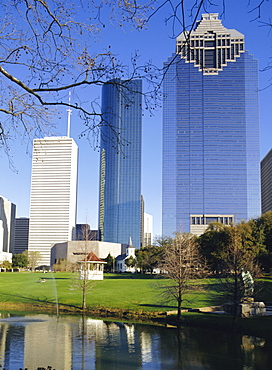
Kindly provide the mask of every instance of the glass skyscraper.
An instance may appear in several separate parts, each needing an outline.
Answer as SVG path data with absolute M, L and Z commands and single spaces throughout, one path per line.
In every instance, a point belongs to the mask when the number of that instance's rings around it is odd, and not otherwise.
M 244 49 L 244 35 L 234 29 L 226 29 L 218 18 L 218 14 L 204 14 L 193 31 L 180 34 L 176 41 L 176 53 L 171 56 L 165 64 L 163 124 L 163 235 L 170 235 L 174 232 L 190 232 L 200 235 L 211 221 L 217 221 L 227 224 L 247 220 L 260 214 L 259 136 L 258 97 L 258 62 Z
M 99 235 L 101 241 L 113 242 L 127 244 L 131 236 L 134 248 L 140 248 L 141 221 L 141 163 L 142 119 L 142 80 L 125 81 L 119 80 L 114 80 L 104 84 L 102 92 L 102 113 L 104 124 L 101 129 L 101 133 L 100 178 L 99 225 Z

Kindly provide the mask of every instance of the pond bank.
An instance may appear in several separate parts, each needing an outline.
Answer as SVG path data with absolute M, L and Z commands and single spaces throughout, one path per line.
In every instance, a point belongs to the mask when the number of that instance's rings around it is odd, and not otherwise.
M 135 322 L 163 326 L 175 327 L 184 326 L 199 327 L 207 329 L 228 332 L 232 331 L 231 327 L 232 317 L 228 315 L 218 315 L 210 313 L 198 312 L 183 312 L 181 320 L 177 320 L 176 315 L 168 315 L 164 312 L 136 311 L 121 309 L 117 309 L 101 307 L 91 308 L 84 311 L 78 307 L 63 305 L 59 305 L 58 309 L 59 315 L 80 315 L 84 314 L 92 317 L 115 321 Z M 272 316 L 262 317 L 239 318 L 238 323 L 238 332 L 244 335 L 254 336 L 266 339 L 272 345 Z M 5 302 L 0 303 L 0 312 L 11 312 L 17 315 L 24 313 L 46 313 L 56 315 L 57 313 L 56 305 L 48 304 L 49 305 L 29 304 Z

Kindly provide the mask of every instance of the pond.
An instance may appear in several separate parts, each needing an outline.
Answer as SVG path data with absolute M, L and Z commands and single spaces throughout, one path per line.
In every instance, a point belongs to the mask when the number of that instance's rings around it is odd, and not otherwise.
M 180 329 L 130 323 L 105 321 L 86 317 L 76 316 L 57 317 L 46 315 L 29 315 L 18 317 L 3 315 L 0 318 L 0 369 L 13 370 L 25 369 L 32 370 L 51 367 L 56 370 L 90 370 L 94 369 L 105 370 L 158 369 L 232 369 L 271 369 L 272 355 L 271 347 L 263 339 L 210 330 L 206 330 L 186 327 Z

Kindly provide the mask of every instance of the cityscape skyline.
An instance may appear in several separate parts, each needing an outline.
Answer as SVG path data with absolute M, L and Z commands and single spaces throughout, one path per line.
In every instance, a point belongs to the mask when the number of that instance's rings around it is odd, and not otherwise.
M 154 18 L 148 29 L 141 32 L 130 30 L 125 32 L 108 24 L 101 38 L 101 43 L 108 45 L 109 39 L 113 50 L 125 62 L 129 62 L 130 54 L 135 50 L 140 50 L 141 60 L 152 58 L 152 62 L 160 66 L 174 50 L 175 41 L 171 39 L 171 25 L 162 26 L 166 12 Z M 161 235 L 161 110 L 159 109 L 151 118 L 147 113 L 143 118 L 143 149 L 142 182 L 142 193 L 145 199 L 146 211 L 154 216 L 154 235 Z M 78 121 L 72 114 L 71 125 L 71 135 L 79 145 L 79 177 L 78 200 L 78 212 L 77 223 L 84 223 L 88 221 L 93 229 L 97 228 L 99 167 L 99 152 L 92 149 L 87 141 L 78 138 L 82 130 Z M 31 168 L 31 142 L 21 143 L 18 137 L 11 148 L 10 154 L 19 173 L 13 172 L 9 167 L 8 158 L 5 153 L 1 152 L 0 162 L 3 175 L 0 179 L 1 194 L 17 205 L 17 217 L 29 217 L 29 209 Z M 228 28 L 236 28 L 246 36 L 246 47 L 259 61 L 259 69 L 263 70 L 268 64 L 272 51 L 266 43 L 270 40 L 268 34 L 269 30 L 256 21 L 252 22 L 254 15 L 249 13 L 245 5 L 232 1 L 228 1 L 224 16 L 224 25 Z M 261 135 L 261 159 L 271 150 L 271 124 L 272 108 L 270 103 L 271 99 L 271 88 L 266 88 L 269 84 L 270 72 L 260 72 L 260 113 Z M 67 119 L 67 114 L 64 108 L 63 117 L 58 124 L 57 135 L 66 135 Z M 158 48 L 157 38 L 160 34 L 160 47 Z M 218 9 L 210 8 L 211 12 L 218 12 Z M 88 165 L 92 167 L 92 171 L 87 172 Z M 271 3 L 266 4 L 268 11 L 271 7 Z M 97 96 L 102 95 L 98 87 Z M 90 96 L 90 101 L 96 98 Z
M 260 200 L 259 120 L 258 99 L 258 61 L 245 49 L 244 35 L 235 29 L 227 29 L 218 18 L 218 13 L 212 14 L 203 14 L 189 36 L 184 32 L 177 36 L 176 57 L 173 63 L 173 54 L 165 64 L 167 71 L 165 75 L 163 89 L 164 94 L 163 109 L 163 207 L 163 236 L 169 236 L 178 231 L 195 233 L 200 236 L 211 221 L 218 221 L 225 224 L 239 223 L 261 215 Z

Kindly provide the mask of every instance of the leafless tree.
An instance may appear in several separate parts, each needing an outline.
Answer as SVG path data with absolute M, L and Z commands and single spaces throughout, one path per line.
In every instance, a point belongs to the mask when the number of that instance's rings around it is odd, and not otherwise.
M 164 294 L 167 297 L 173 299 L 177 302 L 178 314 L 178 319 L 181 319 L 181 311 L 183 299 L 183 294 L 194 289 L 194 285 L 190 283 L 192 279 L 203 277 L 207 274 L 206 266 L 199 253 L 198 246 L 193 235 L 188 233 L 176 234 L 175 239 L 169 239 L 169 243 L 165 248 L 164 256 L 160 267 L 162 272 L 164 273 L 164 277 L 168 279 L 169 283 L 164 284 L 162 287 Z
M 145 12 L 149 9 L 153 1 L 144 1 L 142 5 L 138 2 L 122 0 L 117 2 L 94 0 L 73 3 L 62 0 L 43 1 L 39 0 L 12 0 L 7 2 L 1 2 L 0 7 L 2 18 L 0 28 L 0 145 L 8 151 L 10 139 L 23 134 L 28 137 L 52 133 L 52 118 L 56 123 L 56 119 L 60 114 L 60 107 L 72 108 L 77 111 L 84 124 L 83 135 L 90 131 L 96 133 L 103 121 L 99 105 L 95 100 L 90 102 L 83 100 L 82 88 L 94 88 L 102 85 L 109 80 L 118 85 L 121 79 L 129 79 L 142 77 L 152 83 L 154 72 L 152 65 L 148 62 L 146 66 L 137 67 L 137 54 L 132 57 L 132 73 L 128 74 L 128 69 L 119 61 L 110 48 L 100 50 L 96 44 L 100 31 L 105 26 L 104 22 L 114 22 L 119 25 L 128 22 L 137 27 L 142 27 Z M 72 103 L 68 101 L 68 93 L 71 89 L 73 93 Z M 146 105 L 150 97 L 146 94 Z M 102 16 L 104 11 L 107 16 Z
M 82 225 L 80 232 L 81 232 L 81 239 L 84 243 L 82 244 L 81 253 L 81 257 L 77 264 L 78 265 L 77 274 L 75 274 L 75 278 L 72 285 L 74 289 L 80 290 L 82 294 L 82 301 L 81 308 L 86 311 L 87 299 L 87 293 L 92 290 L 94 285 L 94 281 L 88 279 L 88 262 L 87 257 L 90 251 L 88 245 L 89 242 L 92 238 L 92 233 L 88 224 L 87 223 Z
M 97 41 L 101 32 L 108 23 L 112 23 L 119 27 L 129 25 L 139 30 L 148 27 L 151 19 L 163 11 L 166 15 L 165 20 L 172 28 L 172 37 L 176 37 L 179 33 L 186 31 L 189 39 L 190 32 L 195 26 L 201 12 L 217 11 L 224 13 L 226 0 L 197 0 L 193 1 L 185 0 L 122 0 L 115 2 L 104 0 L 89 0 L 72 3 L 62 0 L 9 0 L 0 4 L 1 16 L 0 35 L 0 147 L 7 151 L 10 147 L 10 140 L 20 137 L 32 138 L 41 135 L 52 135 L 52 130 L 62 112 L 63 107 L 77 111 L 83 123 L 82 135 L 89 136 L 92 132 L 96 139 L 100 125 L 109 123 L 104 122 L 97 99 L 86 101 L 86 96 L 90 97 L 92 92 L 109 80 L 116 85 L 121 84 L 123 80 L 138 78 L 144 79 L 148 87 L 143 94 L 145 108 L 155 108 L 162 82 L 167 66 L 162 69 L 148 61 L 143 65 L 138 65 L 138 53 L 132 56 L 130 68 L 120 62 L 110 47 L 100 49 Z M 264 0 L 258 0 L 250 5 L 249 10 L 253 12 L 252 19 L 260 19 Z M 72 102 L 68 101 L 68 94 L 71 90 L 73 95 Z

